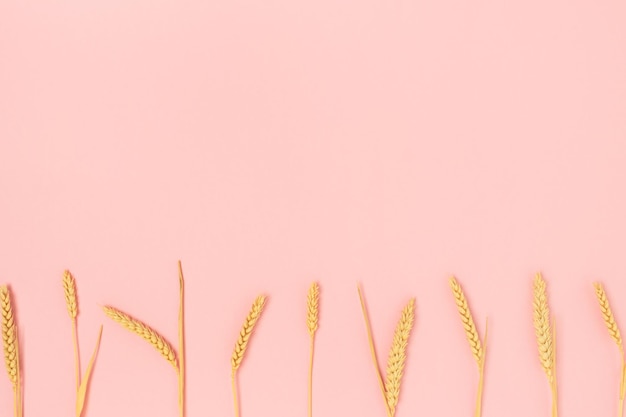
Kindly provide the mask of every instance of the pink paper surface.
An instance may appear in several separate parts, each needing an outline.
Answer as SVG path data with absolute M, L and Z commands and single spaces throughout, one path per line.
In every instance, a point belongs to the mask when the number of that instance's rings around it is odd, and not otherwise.
M 148 344 L 109 321 L 99 308 L 109 303 L 149 323 L 174 343 L 177 338 L 177 260 L 182 259 L 187 281 L 187 416 L 232 416 L 229 355 L 255 295 L 266 293 L 270 297 L 239 374 L 242 417 L 306 416 L 308 341 L 304 317 L 306 290 L 312 280 L 320 280 L 322 296 L 314 379 L 314 416 L 385 416 L 369 352 L 355 284 L 362 282 L 380 358 L 384 365 L 397 318 L 409 297 L 417 297 L 417 314 L 397 416 L 472 416 L 478 375 L 446 281 L 454 273 L 466 290 L 481 333 L 489 316 L 489 349 L 484 398 L 484 417 L 550 416 L 550 389 L 538 361 L 532 322 L 532 281 L 535 271 L 544 271 L 558 328 L 558 363 L 561 417 L 616 416 L 620 357 L 600 318 L 591 282 L 603 280 L 619 322 L 626 326 L 625 238 L 626 234 L 626 4 L 622 1 L 480 1 L 264 0 L 0 1 L 0 281 L 12 285 L 21 335 L 26 417 L 73 415 L 74 381 L 71 330 L 61 287 L 62 270 L 70 267 L 78 281 L 80 353 L 85 368 L 101 323 L 105 325 L 86 416 L 177 416 L 177 380 L 174 371 Z M 13 413 L 9 379 L 0 374 L 0 416 Z

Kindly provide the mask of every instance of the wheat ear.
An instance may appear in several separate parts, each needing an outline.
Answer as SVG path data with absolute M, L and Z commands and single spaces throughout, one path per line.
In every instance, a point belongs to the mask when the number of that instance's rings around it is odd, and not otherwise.
M 479 384 L 477 394 L 475 416 L 480 417 L 482 408 L 482 396 L 484 377 L 484 366 L 486 354 L 486 336 L 487 332 L 485 332 L 485 343 L 481 345 L 481 340 L 477 330 L 466 298 L 462 288 L 455 277 L 451 277 L 449 281 L 461 320 L 463 324 L 468 341 L 473 355 L 479 369 Z
M 236 373 L 242 362 L 251 336 L 255 326 L 262 313 L 266 301 L 266 297 L 262 295 L 256 298 L 249 313 L 244 322 L 234 349 L 231 360 L 231 382 L 234 402 L 235 416 L 239 417 L 239 407 L 236 383 Z
M 415 299 L 411 299 L 402 312 L 401 318 L 397 324 L 395 331 L 391 349 L 388 357 L 385 386 L 386 390 L 386 398 L 391 415 L 394 417 L 399 398 L 401 382 L 406 359 L 406 352 L 411 331 L 414 322 L 415 308 Z
M 537 341 L 540 362 L 542 367 L 548 378 L 553 394 L 553 416 L 556 417 L 556 381 L 555 366 L 556 368 L 553 336 L 553 332 L 548 304 L 547 293 L 547 285 L 541 274 L 537 272 L 534 282 L 534 299 L 533 303 L 534 317 L 534 324 Z
M 623 344 L 620 331 L 612 311 L 606 293 L 601 283 L 594 283 L 594 286 L 601 313 L 610 336 L 615 342 L 619 348 L 622 361 L 622 367 L 620 387 L 619 413 L 619 417 L 623 417 L 624 399 L 626 396 L 626 363 Z
M 6 369 L 14 391 L 14 412 L 16 417 L 21 417 L 21 387 L 20 374 L 19 351 L 19 344 L 16 325 L 13 310 L 10 291 L 7 286 L 0 286 L 0 307 L 2 310 L 2 335 Z
M 178 366 L 175 353 L 170 344 L 160 335 L 153 329 L 140 321 L 135 319 L 123 312 L 111 306 L 104 306 L 103 309 L 106 315 L 113 320 L 130 331 L 140 336 L 153 345 L 156 350 L 160 352 L 165 359 L 178 371 Z
M 77 319 L 78 309 L 76 285 L 74 277 L 69 270 L 65 270 L 63 274 L 63 280 L 62 280 L 65 296 L 68 313 L 72 322 L 72 334 L 74 354 L 76 389 L 78 390 L 80 386 L 80 361 L 77 332 Z
M 319 283 L 313 282 L 310 287 L 307 296 L 307 327 L 310 337 L 309 373 L 308 386 L 308 416 L 312 417 L 312 392 L 313 370 L 315 334 L 318 328 L 319 316 Z

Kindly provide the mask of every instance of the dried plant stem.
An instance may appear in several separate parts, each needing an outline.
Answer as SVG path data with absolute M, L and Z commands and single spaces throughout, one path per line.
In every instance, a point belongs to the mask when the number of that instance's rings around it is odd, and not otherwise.
M 475 417 L 480 417 L 482 413 L 482 403 L 484 380 L 484 370 L 486 359 L 487 346 L 488 326 L 488 320 L 486 320 L 485 329 L 485 335 L 483 340 L 482 355 L 479 366 L 479 380 L 477 394 L 476 406 Z
M 372 334 L 371 326 L 367 310 L 360 286 L 357 285 L 358 292 L 367 332 L 368 340 L 369 345 L 371 354 L 378 380 L 380 389 L 383 397 L 386 411 L 388 417 L 392 417 L 389 406 L 387 401 L 387 397 L 385 385 L 380 368 L 378 361 Z
M 310 285 L 307 297 L 307 327 L 310 338 L 309 361 L 308 386 L 308 416 L 312 417 L 312 395 L 313 373 L 315 335 L 318 328 L 319 316 L 319 285 L 315 282 Z
M 233 396 L 235 415 L 237 417 L 240 415 L 236 380 L 237 372 L 243 360 L 251 336 L 255 326 L 261 315 L 265 304 L 266 297 L 262 295 L 256 298 L 249 313 L 246 318 L 243 325 L 238 339 L 235 345 L 231 360 L 231 383 Z
M 181 260 L 178 261 L 179 279 L 179 317 L 178 321 L 179 343 L 178 352 L 179 356 L 178 369 L 179 402 L 179 407 L 180 417 L 184 417 L 185 413 L 185 357 L 184 334 L 184 280 Z

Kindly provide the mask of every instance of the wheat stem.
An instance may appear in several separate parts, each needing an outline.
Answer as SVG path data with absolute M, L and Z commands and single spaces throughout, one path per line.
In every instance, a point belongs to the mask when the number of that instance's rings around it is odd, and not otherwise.
M 378 361 L 376 352 L 369 318 L 363 295 L 361 289 L 359 285 L 357 285 L 358 293 L 366 327 L 368 339 L 371 355 L 374 365 L 380 388 L 384 401 L 386 412 L 388 417 L 392 417 L 389 406 L 387 401 L 385 384 L 382 375 Z
M 478 384 L 475 417 L 480 417 L 482 414 L 482 403 L 484 380 L 484 371 L 486 359 L 487 346 L 488 326 L 488 321 L 486 318 L 485 329 L 485 335 L 483 340 L 482 355 L 479 366 L 479 382 Z
M 184 279 L 181 260 L 178 261 L 179 279 L 179 313 L 178 324 L 179 342 L 178 351 L 179 359 L 178 368 L 179 404 L 180 417 L 184 417 L 185 413 L 185 354 L 184 331 Z
M 309 361 L 308 385 L 308 417 L 312 417 L 312 394 L 313 374 L 314 352 L 314 335 L 310 336 Z

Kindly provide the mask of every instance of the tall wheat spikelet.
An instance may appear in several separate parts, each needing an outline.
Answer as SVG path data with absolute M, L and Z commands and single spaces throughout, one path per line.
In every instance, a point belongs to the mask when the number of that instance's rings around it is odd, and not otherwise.
M 239 405 L 237 392 L 236 377 L 237 371 L 241 365 L 251 336 L 255 326 L 261 315 L 266 301 L 266 297 L 262 295 L 256 298 L 248 315 L 245 320 L 235 345 L 231 360 L 231 381 L 234 405 L 235 412 L 235 416 L 239 417 Z
M 312 417 L 312 390 L 313 370 L 315 335 L 318 328 L 319 316 L 319 299 L 320 295 L 319 286 L 316 282 L 313 282 L 310 287 L 307 296 L 307 327 L 310 337 L 309 371 L 308 390 L 308 416 Z
M 73 276 L 69 270 L 65 270 L 63 274 L 63 284 L 68 313 L 71 319 L 76 319 L 78 312 L 78 307 L 76 291 L 76 285 L 75 280 Z
M 620 331 L 610 306 L 607 296 L 603 287 L 600 283 L 593 283 L 595 290 L 601 313 L 609 334 L 619 348 L 622 361 L 621 379 L 620 386 L 619 407 L 618 416 L 623 417 L 624 401 L 626 394 L 626 359 Z
M 386 391 L 386 398 L 391 415 L 394 417 L 400 394 L 400 387 L 406 360 L 406 352 L 411 331 L 414 321 L 415 299 L 411 299 L 402 312 L 401 318 L 397 324 L 394 335 L 391 349 L 388 356 L 385 385 Z
M 484 368 L 486 356 L 486 343 L 487 327 L 485 331 L 485 344 L 481 343 L 481 339 L 477 330 L 466 298 L 462 288 L 455 277 L 451 277 L 449 281 L 458 311 L 465 330 L 466 336 L 470 346 L 473 355 L 479 369 L 479 380 L 476 403 L 475 417 L 480 417 L 482 413 L 482 397 L 484 378 Z
M 552 407 L 552 413 L 553 417 L 557 417 L 557 397 L 556 374 L 556 359 L 554 345 L 554 330 L 551 322 L 550 311 L 548 306 L 547 291 L 547 285 L 541 273 L 537 273 L 534 282 L 534 299 L 533 304 L 534 320 L 534 324 L 537 341 L 540 362 L 542 367 L 548 378 L 552 391 L 553 402 Z
M 0 305 L 2 317 L 2 329 L 3 347 L 6 367 L 8 375 L 14 391 L 14 413 L 16 417 L 21 417 L 22 409 L 19 352 L 19 343 L 10 292 L 7 286 L 0 286 Z
M 142 322 L 115 308 L 110 306 L 104 306 L 103 309 L 107 316 L 130 331 L 140 336 L 150 343 L 156 350 L 160 352 L 163 357 L 178 371 L 178 366 L 175 352 L 171 345 L 159 334 L 153 329 Z

